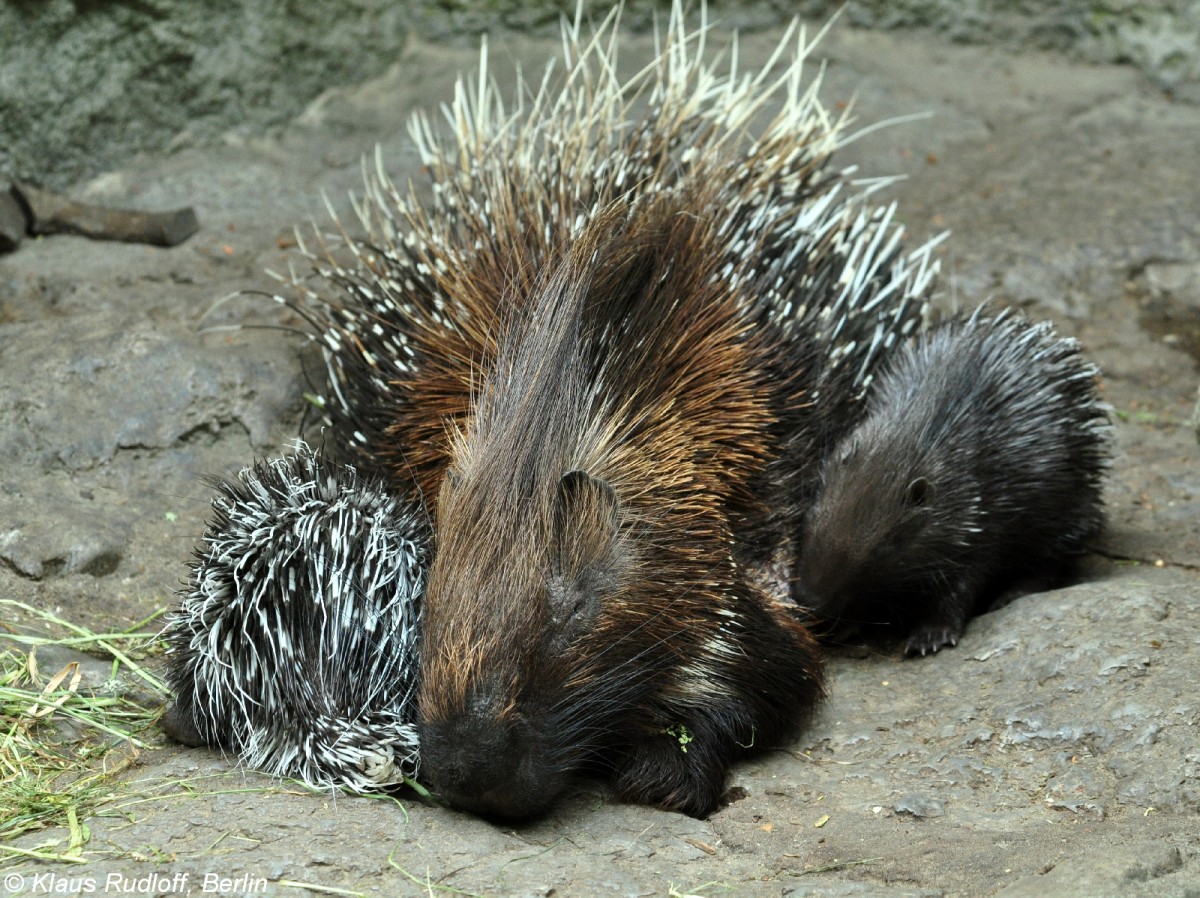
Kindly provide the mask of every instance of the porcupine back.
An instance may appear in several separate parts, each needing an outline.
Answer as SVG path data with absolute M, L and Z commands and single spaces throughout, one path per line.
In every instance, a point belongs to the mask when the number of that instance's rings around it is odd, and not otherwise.
M 683 196 L 704 178 L 719 178 L 726 187 L 714 201 L 720 276 L 737 278 L 738 296 L 756 325 L 772 334 L 772 367 L 788 382 L 802 365 L 809 366 L 806 398 L 787 391 L 777 396 L 778 433 L 787 446 L 773 472 L 787 498 L 776 507 L 790 518 L 800 511 L 822 447 L 850 425 L 875 366 L 894 344 L 923 326 L 937 263 L 930 254 L 940 237 L 905 254 L 893 206 L 873 207 L 869 196 L 884 179 L 856 181 L 854 169 L 832 170 L 833 153 L 846 139 L 847 118 L 831 116 L 818 99 L 819 75 L 806 85 L 804 64 L 811 48 L 804 30 L 794 25 L 759 72 L 738 72 L 736 42 L 723 72 L 721 58 L 705 62 L 706 22 L 690 33 L 677 5 L 653 63 L 623 82 L 618 75 L 616 10 L 588 37 L 579 21 L 564 29 L 564 73 L 558 77 L 552 62 L 536 92 L 521 86 L 510 109 L 489 78 L 486 42 L 476 83 L 459 82 L 454 101 L 442 110 L 453 131 L 446 140 L 423 113 L 413 118 L 411 131 L 433 192 L 427 204 L 389 180 L 379 154 L 356 209 L 363 237 L 353 237 L 340 225 L 334 248 L 313 255 L 313 274 L 291 278 L 324 352 L 329 385 L 323 401 L 334 432 L 362 468 L 389 471 L 400 485 L 411 476 L 424 496 L 435 495 L 447 462 L 446 422 L 462 422 L 473 382 L 495 356 L 506 305 L 526 302 L 538 273 L 558 263 L 583 223 L 617 200 L 635 205 L 663 193 Z M 818 347 L 819 367 L 804 357 L 809 343 Z
M 455 804 L 502 816 L 525 816 L 547 807 L 579 764 L 599 758 L 613 773 L 624 797 L 698 814 L 713 807 L 739 745 L 770 744 L 803 718 L 820 695 L 820 666 L 811 637 L 795 619 L 749 583 L 732 555 L 736 528 L 761 519 L 772 412 L 761 332 L 749 328 L 727 281 L 712 276 L 719 260 L 711 251 L 715 233 L 704 197 L 664 197 L 657 203 L 615 207 L 586 224 L 565 260 L 537 288 L 537 303 L 502 342 L 498 358 L 480 385 L 437 501 L 438 551 L 430 574 L 423 633 L 432 653 L 422 666 L 420 731 L 427 772 L 440 791 Z M 684 752 L 671 729 L 688 735 Z
M 358 210 L 366 235 L 318 264 L 323 280 L 296 282 L 325 349 L 331 387 L 326 404 L 335 428 L 367 464 L 435 499 L 438 549 L 425 606 L 421 705 L 424 772 L 453 803 L 500 816 L 525 817 L 547 807 L 579 763 L 600 759 L 626 797 L 700 814 L 713 806 L 732 757 L 782 734 L 819 696 L 819 664 L 807 633 L 747 579 L 738 557 L 765 555 L 794 520 L 818 442 L 868 382 L 875 362 L 891 343 L 919 326 L 934 268 L 926 245 L 905 258 L 890 208 L 874 209 L 827 161 L 845 135 L 801 81 L 804 35 L 777 77 L 772 73 L 791 38 L 757 75 L 722 74 L 702 62 L 704 29 L 690 35 L 677 8 L 656 63 L 624 83 L 616 78 L 616 22 L 610 18 L 587 43 L 577 24 L 566 32 L 567 70 L 559 82 L 549 75 L 525 107 L 508 112 L 487 77 L 486 54 L 477 89 L 461 86 L 446 115 L 455 128 L 449 145 L 420 117 L 413 128 L 434 193 L 427 207 L 376 173 Z M 771 105 L 776 112 L 754 137 L 750 125 Z
M 822 617 L 845 624 L 890 623 L 904 627 L 907 652 L 924 654 L 956 642 L 968 618 L 1022 578 L 1056 576 L 1104 525 L 1103 483 L 1112 447 L 1107 409 L 1096 392 L 1097 369 L 1082 356 L 1078 341 L 1058 336 L 1048 322 L 1033 324 L 1006 311 L 990 317 L 976 311 L 972 316 L 947 320 L 896 352 L 878 375 L 862 421 L 824 461 L 819 494 L 804 527 L 798 569 L 798 592 Z

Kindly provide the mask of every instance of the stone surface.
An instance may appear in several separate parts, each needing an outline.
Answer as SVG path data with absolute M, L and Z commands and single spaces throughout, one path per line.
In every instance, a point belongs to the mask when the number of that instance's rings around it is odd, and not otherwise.
M 947 229 L 941 303 L 969 308 L 990 297 L 1019 303 L 1079 337 L 1104 370 L 1103 393 L 1116 410 L 1118 451 L 1107 497 L 1113 522 L 1076 586 L 1026 597 L 972 622 L 957 648 L 909 661 L 888 645 L 834 651 L 829 699 L 796 742 L 735 769 L 726 806 L 705 821 L 611 802 L 601 783 L 583 782 L 545 821 L 512 830 L 428 805 L 407 794 L 381 800 L 316 794 L 259 777 L 216 752 L 184 750 L 160 741 L 142 753 L 119 798 L 89 819 L 88 864 L 68 868 L 0 858 L 29 894 L 33 876 L 184 876 L 199 894 L 208 875 L 229 881 L 231 893 L 297 895 L 298 883 L 368 895 L 426 895 L 442 886 L 481 895 L 1018 896 L 1200 896 L 1200 489 L 1195 438 L 1185 422 L 1195 402 L 1197 353 L 1162 324 L 1153 302 L 1185 291 L 1200 260 L 1200 108 L 1168 102 L 1129 68 L 1076 65 L 1051 56 L 962 47 L 907 33 L 873 34 L 835 28 L 822 48 L 831 60 L 823 90 L 829 104 L 854 101 L 860 123 L 932 109 L 933 116 L 873 131 L 844 153 L 866 172 L 906 176 L 890 188 L 914 241 Z M 0 264 L 0 591 L 104 631 L 127 626 L 170 602 L 208 508 L 204 474 L 225 472 L 283 448 L 301 426 L 305 367 L 315 364 L 288 311 L 255 294 L 221 301 L 236 290 L 272 290 L 264 269 L 286 266 L 292 226 L 322 212 L 321 191 L 341 210 L 360 181 L 358 160 L 378 143 L 396 180 L 420 176 L 404 133 L 408 111 L 449 97 L 454 70 L 475 68 L 474 50 L 416 44 L 385 78 L 327 95 L 278 136 L 190 148 L 79 185 L 85 196 L 119 198 L 136 182 L 148 204 L 199 208 L 202 232 L 173 250 L 55 238 L 28 241 Z M 502 82 L 510 60 L 536 71 L 556 42 L 513 36 L 490 46 Z M 775 31 L 745 37 L 742 59 L 764 59 Z M 647 57 L 648 37 L 629 38 L 627 66 Z M 65 837 L 51 830 L 16 840 L 25 849 Z
M 507 28 L 552 35 L 563 16 L 574 16 L 577 0 L 487 0 L 483 2 L 356 0 L 352 3 L 147 0 L 140 3 L 81 5 L 74 0 L 0 4 L 0 179 L 17 178 L 56 188 L 115 167 L 133 170 L 132 158 L 282 126 L 323 91 L 374 76 L 399 57 L 406 35 L 414 30 L 469 46 L 481 32 Z M 820 21 L 840 12 L 841 24 L 874 29 L 918 28 L 934 31 L 952 42 L 1062 51 L 1081 61 L 1130 63 L 1147 73 L 1153 84 L 1180 99 L 1200 102 L 1200 7 L 1191 0 L 1003 0 L 967 4 L 951 0 L 805 0 L 745 0 L 739 4 L 712 3 L 712 18 L 742 29 L 775 29 L 797 13 Z M 624 22 L 646 32 L 667 6 L 659 0 L 627 0 Z M 116 198 L 122 205 L 139 206 L 141 185 L 134 180 L 132 191 Z M 607 4 L 583 4 L 596 17 L 607 11 Z
M 402 7 L 384 0 L 356 0 L 352 3 L 237 2 L 160 0 L 136 3 L 81 4 L 72 0 L 0 4 L 0 170 L 0 179 L 11 177 L 56 186 L 98 171 L 128 166 L 134 154 L 213 138 L 231 129 L 248 134 L 286 123 L 327 87 L 362 80 L 379 72 L 399 55 L 405 32 Z
M 817 0 L 807 0 L 795 5 L 802 14 L 819 17 L 832 15 L 842 7 L 845 21 L 860 28 L 930 27 L 955 42 L 1063 51 L 1078 59 L 1104 63 L 1117 62 L 1132 63 L 1147 73 L 1157 86 L 1193 101 L 1200 100 L 1200 8 L 1190 0 L 1048 0 L 1032 4 L 1024 0 L 996 0 L 986 3 L 963 3 L 953 0 Z
M 29 225 L 24 211 L 10 189 L 0 189 L 0 254 L 6 253 L 15 249 L 25 237 Z

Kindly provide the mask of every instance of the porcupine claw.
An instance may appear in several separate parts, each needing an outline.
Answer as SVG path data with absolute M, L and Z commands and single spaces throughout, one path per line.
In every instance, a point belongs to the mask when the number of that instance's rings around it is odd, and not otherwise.
M 936 653 L 944 646 L 955 647 L 962 629 L 949 624 L 938 625 L 923 626 L 911 631 L 905 643 L 905 655 L 909 657 L 919 654 L 923 657 L 931 653 Z

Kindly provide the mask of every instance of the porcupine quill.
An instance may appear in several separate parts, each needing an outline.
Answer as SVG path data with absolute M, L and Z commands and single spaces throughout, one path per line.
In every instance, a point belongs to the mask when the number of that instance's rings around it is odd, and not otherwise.
M 413 701 L 419 655 L 419 603 L 426 576 L 427 530 L 424 511 L 389 495 L 380 484 L 319 456 L 300 443 L 292 456 L 261 462 L 216 485 L 213 511 L 179 604 L 167 623 L 168 679 L 176 697 L 164 714 L 162 725 L 173 738 L 190 745 L 217 745 L 237 753 L 247 766 L 314 785 L 372 791 L 416 775 L 419 758 Z
M 703 60 L 706 23 L 690 33 L 676 6 L 655 62 L 625 82 L 616 77 L 616 13 L 585 39 L 579 20 L 565 30 L 566 68 L 508 111 L 487 75 L 486 47 L 477 86 L 461 84 L 446 112 L 454 133 L 446 144 L 420 115 L 412 129 L 434 192 L 428 205 L 397 189 L 378 166 L 357 209 L 364 237 L 343 236 L 313 258 L 316 277 L 295 276 L 293 306 L 308 318 L 325 353 L 329 387 L 323 400 L 333 430 L 361 467 L 399 496 L 432 501 L 438 551 L 424 608 L 420 728 L 428 778 L 451 802 L 495 817 L 528 817 L 548 808 L 578 768 L 607 771 L 623 797 L 700 815 L 716 805 L 731 761 L 786 736 L 821 695 L 821 664 L 801 611 L 763 587 L 754 569 L 787 549 L 809 498 L 822 447 L 851 426 L 880 358 L 923 324 L 933 277 L 932 241 L 905 255 L 893 207 L 871 206 L 872 184 L 829 166 L 847 123 L 829 116 L 801 75 L 809 44 L 795 28 L 759 72 L 741 74 L 734 50 L 726 73 Z
M 821 664 L 801 610 L 763 588 L 752 571 L 793 539 L 824 446 L 850 425 L 876 366 L 891 346 L 922 327 L 934 273 L 933 241 L 905 255 L 892 206 L 872 207 L 873 185 L 829 165 L 846 132 L 801 78 L 809 47 L 802 29 L 793 29 L 760 71 L 742 74 L 733 51 L 726 72 L 703 60 L 707 23 L 691 33 L 676 6 L 654 63 L 627 80 L 618 78 L 616 13 L 587 38 L 578 20 L 565 31 L 566 67 L 507 108 L 488 77 L 486 46 L 477 84 L 461 83 L 445 113 L 453 131 L 447 142 L 422 115 L 411 128 L 433 191 L 427 204 L 392 184 L 379 163 L 356 207 L 363 234 L 313 255 L 315 276 L 295 276 L 292 304 L 310 319 L 326 358 L 328 419 L 360 464 L 431 501 L 437 548 L 424 608 L 419 718 L 425 777 L 453 804 L 495 817 L 525 818 L 546 810 L 581 767 L 608 772 L 622 797 L 700 815 L 714 807 L 733 759 L 785 737 L 821 695 Z
M 806 518 L 797 568 L 799 599 L 844 632 L 877 622 L 902 627 L 908 654 L 925 654 L 956 643 L 970 616 L 1006 598 L 1031 579 L 1052 582 L 1104 527 L 1103 484 L 1110 460 L 1112 436 L 1108 410 L 1097 392 L 1098 369 L 1083 357 L 1077 340 L 1058 336 L 1048 322 L 1033 324 L 1007 311 L 991 316 L 978 312 L 945 321 L 894 352 L 878 374 L 863 419 L 825 458 L 815 501 Z

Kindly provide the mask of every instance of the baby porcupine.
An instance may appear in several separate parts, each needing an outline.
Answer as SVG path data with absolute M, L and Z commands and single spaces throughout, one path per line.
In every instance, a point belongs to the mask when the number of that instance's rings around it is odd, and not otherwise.
M 923 654 L 956 643 L 969 617 L 1021 579 L 1054 574 L 1104 526 L 1102 487 L 1110 453 L 1110 421 L 1097 393 L 1098 370 L 1081 356 L 1077 341 L 1057 336 L 1049 323 L 1034 324 L 1007 312 L 990 317 L 978 313 L 948 320 L 895 352 L 877 375 L 862 422 L 830 452 L 822 467 L 820 492 L 804 524 L 798 568 L 797 598 L 826 619 L 850 626 L 883 621 L 903 628 L 906 652 Z
M 608 772 L 623 798 L 700 815 L 715 807 L 733 759 L 776 742 L 799 723 L 822 694 L 822 662 L 795 606 L 763 589 L 751 570 L 792 537 L 817 458 L 811 448 L 849 412 L 887 348 L 921 327 L 934 272 L 930 243 L 905 256 L 891 208 L 870 207 L 871 187 L 827 165 L 845 132 L 800 78 L 808 45 L 792 31 L 760 73 L 721 72 L 702 61 L 706 25 L 689 33 L 677 5 L 655 62 L 626 82 L 617 78 L 615 14 L 586 40 L 578 22 L 566 29 L 567 69 L 507 110 L 487 76 L 486 51 L 477 87 L 461 86 L 446 113 L 455 130 L 448 145 L 421 116 L 412 129 L 433 189 L 429 204 L 396 189 L 379 168 L 357 209 L 365 235 L 313 257 L 315 277 L 295 277 L 292 304 L 310 319 L 325 353 L 330 385 L 325 401 L 330 422 L 365 467 L 417 488 L 433 505 L 437 546 L 423 607 L 419 728 L 424 778 L 452 804 L 495 817 L 524 818 L 546 811 L 579 768 Z
M 168 679 L 176 696 L 163 715 L 162 726 L 175 739 L 190 745 L 215 745 L 235 751 L 249 767 L 316 785 L 370 792 L 416 774 L 419 758 L 415 720 L 419 601 L 426 575 L 427 529 L 424 512 L 388 495 L 380 484 L 314 454 L 301 442 L 293 456 L 256 464 L 232 479 L 218 481 L 214 510 L 179 606 L 167 624 Z

